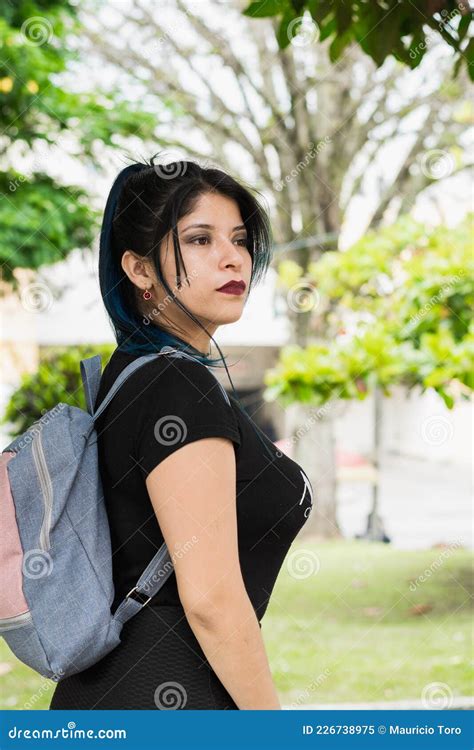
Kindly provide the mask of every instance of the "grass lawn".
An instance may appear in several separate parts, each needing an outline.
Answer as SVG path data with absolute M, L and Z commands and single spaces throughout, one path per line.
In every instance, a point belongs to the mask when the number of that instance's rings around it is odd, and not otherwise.
M 297 540 L 293 545 L 276 583 L 268 609 L 262 621 L 262 629 L 274 678 L 283 704 L 292 704 L 419 699 L 426 695 L 453 697 L 472 695 L 472 557 L 470 551 L 453 548 L 412 551 L 397 550 L 388 545 L 360 541 L 314 542 Z M 19 662 L 9 650 L 4 640 L 0 639 L 1 708 L 21 709 L 28 708 L 47 709 L 56 684 L 40 676 Z M 424 582 L 417 578 L 424 574 Z
M 295 541 L 278 578 L 262 626 L 273 675 L 282 702 L 286 705 L 312 703 L 386 701 L 423 698 L 432 695 L 434 699 L 473 695 L 472 650 L 472 556 L 469 550 L 452 548 L 415 551 L 397 550 L 388 545 L 355 540 L 318 543 Z M 416 580 L 423 573 L 426 580 Z

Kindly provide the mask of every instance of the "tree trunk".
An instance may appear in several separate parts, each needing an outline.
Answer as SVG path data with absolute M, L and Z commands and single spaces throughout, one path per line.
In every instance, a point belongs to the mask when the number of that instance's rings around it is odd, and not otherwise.
M 288 425 L 293 447 L 293 458 L 304 470 L 313 488 L 313 508 L 301 532 L 301 537 L 338 538 L 342 536 L 336 517 L 336 461 L 334 431 L 334 416 L 333 409 L 326 407 L 317 408 L 299 403 L 290 406 L 287 411 Z

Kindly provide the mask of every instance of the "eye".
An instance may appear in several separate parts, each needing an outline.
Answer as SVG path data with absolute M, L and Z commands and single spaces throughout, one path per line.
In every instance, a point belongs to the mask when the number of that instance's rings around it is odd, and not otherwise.
M 241 243 L 241 246 L 246 248 L 248 240 L 247 237 L 241 237 L 236 240 L 237 243 Z
M 207 236 L 199 236 L 191 239 L 187 240 L 190 244 L 196 244 L 194 243 L 202 244 L 204 244 L 199 241 L 203 240 L 205 242 L 209 241 Z

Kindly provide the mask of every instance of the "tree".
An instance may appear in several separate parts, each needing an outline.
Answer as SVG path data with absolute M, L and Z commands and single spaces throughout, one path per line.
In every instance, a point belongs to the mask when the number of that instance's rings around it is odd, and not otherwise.
M 457 53 L 454 58 L 454 74 L 458 72 L 461 64 L 465 64 L 470 77 L 474 80 L 474 40 L 467 35 L 474 14 L 467 0 L 426 0 L 416 5 L 408 0 L 374 0 L 367 2 L 360 0 L 348 3 L 343 0 L 253 0 L 243 13 L 251 17 L 280 16 L 276 37 L 280 47 L 285 48 L 302 31 L 315 42 L 330 39 L 329 55 L 332 62 L 336 62 L 349 44 L 356 43 L 380 67 L 390 54 L 411 68 L 417 67 L 433 41 L 433 37 L 439 37 Z
M 415 88 L 401 65 L 390 60 L 380 71 L 357 47 L 351 46 L 334 66 L 326 59 L 325 45 L 294 44 L 279 50 L 274 39 L 274 21 L 239 16 L 237 8 L 205 18 L 181 0 L 168 4 L 169 14 L 157 12 L 148 0 L 134 0 L 130 6 L 116 8 L 117 22 L 111 30 L 109 18 L 84 16 L 84 53 L 97 64 L 111 67 L 124 81 L 158 107 L 163 99 L 174 104 L 174 114 L 158 123 L 155 139 L 167 150 L 170 158 L 185 154 L 207 163 L 214 162 L 262 188 L 271 205 L 277 242 L 286 246 L 286 254 L 307 268 L 309 261 L 328 247 L 336 247 L 353 199 L 362 196 L 367 188 L 367 176 L 378 172 L 379 190 L 367 228 L 379 225 L 390 212 L 392 218 L 408 211 L 419 194 L 441 179 L 467 167 L 467 155 L 458 147 L 468 119 L 472 117 L 472 108 L 463 99 L 467 75 L 462 70 L 456 83 L 450 80 L 450 61 L 447 55 L 437 60 L 435 76 L 431 66 L 424 66 Z M 382 157 L 389 142 L 399 136 L 401 160 L 396 174 L 388 174 Z M 310 315 L 293 315 L 296 339 L 304 346 Z M 214 77 L 214 72 L 227 77 L 225 89 Z M 125 47 L 119 32 L 126 27 L 129 43 Z M 293 250 L 291 244 L 297 234 L 299 246 Z
M 301 435 L 314 433 L 314 426 L 329 420 L 335 404 L 340 401 L 366 398 L 368 394 L 379 391 L 388 397 L 393 385 L 404 385 L 408 391 L 434 389 L 451 409 L 457 399 L 469 397 L 474 387 L 474 327 L 472 316 L 474 301 L 474 271 L 472 236 L 474 214 L 470 214 L 456 227 L 428 227 L 404 215 L 392 226 L 368 233 L 345 252 L 328 252 L 318 261 L 311 264 L 305 282 L 318 296 L 319 316 L 325 319 L 325 338 L 313 342 L 304 348 L 290 346 L 285 348 L 276 367 L 267 372 L 265 398 L 270 401 L 279 398 L 285 405 L 308 404 L 300 430 L 294 438 L 294 446 L 308 467 L 309 477 L 320 490 L 324 482 L 334 481 L 328 466 L 334 463 L 329 439 L 321 452 L 312 441 L 300 442 Z M 330 536 L 338 533 L 337 519 L 327 491 L 322 491 L 314 506 L 318 510 L 306 525 L 306 533 L 316 530 Z M 281 285 L 289 291 L 293 288 L 295 277 L 302 280 L 302 269 L 284 261 L 279 268 Z
M 266 195 L 271 209 L 275 237 L 284 258 L 297 264 L 306 279 L 311 263 L 318 260 L 325 251 L 340 248 L 340 238 L 355 203 L 369 193 L 372 202 L 365 229 L 376 228 L 411 210 L 418 196 L 469 166 L 468 152 L 461 147 L 467 122 L 472 119 L 472 106 L 464 99 L 468 77 L 465 68 L 460 68 L 457 79 L 452 81 L 452 62 L 443 45 L 432 44 L 435 66 L 428 55 L 416 71 L 407 70 L 405 65 L 389 58 L 380 69 L 357 45 L 348 45 L 335 64 L 327 56 L 328 38 L 318 45 L 297 34 L 283 50 L 275 41 L 276 20 L 244 17 L 239 8 L 226 5 L 225 13 L 206 16 L 205 7 L 189 6 L 182 0 L 167 4 L 167 12 L 158 11 L 148 0 L 133 0 L 129 6 L 116 8 L 115 28 L 110 28 L 110 19 L 84 12 L 84 32 L 80 40 L 90 60 L 114 70 L 121 80 L 158 108 L 163 100 L 174 103 L 174 114 L 158 123 L 154 143 L 162 144 L 169 160 L 191 156 L 205 164 L 218 164 L 246 182 L 256 185 Z M 302 349 L 315 334 L 325 335 L 318 314 L 298 302 L 306 290 L 296 282 L 288 309 L 293 330 L 292 339 Z M 330 518 L 335 516 L 335 467 L 327 466 L 327 485 L 319 489 L 326 495 Z M 398 139 L 399 164 L 390 173 L 386 167 L 385 152 L 394 139 Z M 320 424 L 320 440 L 331 441 L 331 431 Z M 127 29 L 127 44 L 122 40 L 121 29 Z M 375 179 L 378 190 L 369 187 Z
M 18 290 L 18 279 L 14 272 L 18 268 L 36 269 L 62 259 L 74 248 L 89 248 L 98 228 L 98 212 L 91 207 L 90 191 L 71 183 L 67 173 L 59 180 L 49 174 L 55 146 L 67 143 L 67 151 L 77 160 L 95 167 L 102 158 L 103 147 L 116 148 L 118 136 L 134 135 L 138 116 L 144 133 L 151 136 L 155 118 L 138 106 L 126 100 L 118 87 L 107 91 L 87 91 L 79 80 L 73 81 L 70 75 L 81 70 L 79 55 L 73 39 L 82 32 L 77 15 L 77 4 L 64 0 L 37 1 L 23 0 L 13 3 L 3 0 L 1 4 L 0 36 L 3 52 L 0 61 L 0 155 L 1 161 L 0 184 L 2 199 L 0 206 L 0 228 L 2 235 L 0 258 L 3 280 Z M 15 167 L 20 160 L 30 165 L 26 168 Z

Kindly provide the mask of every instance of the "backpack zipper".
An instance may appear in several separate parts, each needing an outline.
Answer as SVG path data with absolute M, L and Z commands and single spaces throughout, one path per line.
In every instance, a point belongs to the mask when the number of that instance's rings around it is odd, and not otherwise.
M 28 611 L 11 617 L 0 618 L 0 632 L 14 629 L 22 626 L 31 620 L 31 613 L 28 609 Z
M 53 495 L 53 489 L 51 480 L 44 453 L 41 437 L 41 431 L 35 433 L 32 442 L 32 454 L 37 471 L 41 487 L 44 509 L 44 515 L 40 533 L 40 538 L 39 543 L 42 550 L 47 552 L 50 548 L 50 531 L 52 511 Z

